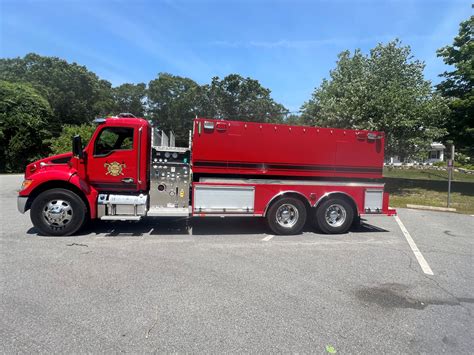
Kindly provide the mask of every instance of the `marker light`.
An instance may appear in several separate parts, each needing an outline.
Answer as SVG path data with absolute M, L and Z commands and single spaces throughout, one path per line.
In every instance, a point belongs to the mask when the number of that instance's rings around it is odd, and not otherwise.
M 21 186 L 21 190 L 23 190 L 29 187 L 33 181 L 34 180 L 25 179 L 27 180 L 24 180 Z

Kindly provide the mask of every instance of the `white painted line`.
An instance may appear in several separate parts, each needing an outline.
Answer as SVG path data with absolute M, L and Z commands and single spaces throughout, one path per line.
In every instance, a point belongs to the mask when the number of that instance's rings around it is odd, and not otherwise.
M 396 214 L 394 217 L 398 224 L 407 241 L 415 256 L 418 262 L 424 273 L 430 275 L 434 275 L 434 274 L 429 265 L 418 248 L 408 231 L 400 219 Z
M 264 241 L 269 241 L 275 236 L 273 235 L 269 235 L 265 237 L 261 240 Z

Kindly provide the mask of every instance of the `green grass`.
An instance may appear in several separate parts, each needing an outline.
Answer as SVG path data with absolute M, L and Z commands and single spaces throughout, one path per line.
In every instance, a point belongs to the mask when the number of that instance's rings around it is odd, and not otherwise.
M 447 201 L 448 179 L 446 171 L 439 171 L 427 169 L 406 169 L 384 168 L 384 181 L 386 184 L 386 191 L 390 193 L 390 205 L 394 207 L 406 207 L 407 204 L 413 204 L 443 207 L 447 207 Z M 451 203 L 450 207 L 455 208 L 461 213 L 474 214 L 474 175 L 469 175 L 455 172 L 451 188 Z

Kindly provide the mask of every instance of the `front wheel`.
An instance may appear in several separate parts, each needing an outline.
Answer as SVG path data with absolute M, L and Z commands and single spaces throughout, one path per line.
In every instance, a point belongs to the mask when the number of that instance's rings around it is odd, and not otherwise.
M 269 209 L 267 215 L 267 222 L 269 227 L 274 234 L 283 235 L 292 235 L 300 233 L 305 224 L 307 212 L 304 203 L 298 199 L 290 197 L 282 198 L 273 203 Z
M 41 235 L 60 236 L 65 236 L 70 235 L 78 231 L 83 224 L 86 218 L 87 210 L 86 206 L 82 199 L 70 190 L 62 189 L 57 188 L 45 191 L 36 197 L 32 204 L 30 213 L 31 221 Z
M 325 201 L 318 206 L 316 212 L 316 219 L 317 225 L 321 231 L 327 234 L 339 234 L 346 233 L 354 221 L 354 209 L 345 199 L 337 198 L 332 198 Z

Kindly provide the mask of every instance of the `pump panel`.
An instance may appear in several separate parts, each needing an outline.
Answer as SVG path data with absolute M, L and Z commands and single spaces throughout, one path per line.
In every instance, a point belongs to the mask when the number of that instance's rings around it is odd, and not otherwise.
M 191 176 L 190 162 L 190 150 L 187 148 L 181 148 L 170 146 L 156 146 L 152 147 L 151 158 L 150 181 L 150 209 L 148 215 L 153 216 L 184 216 L 189 214 L 189 196 Z

